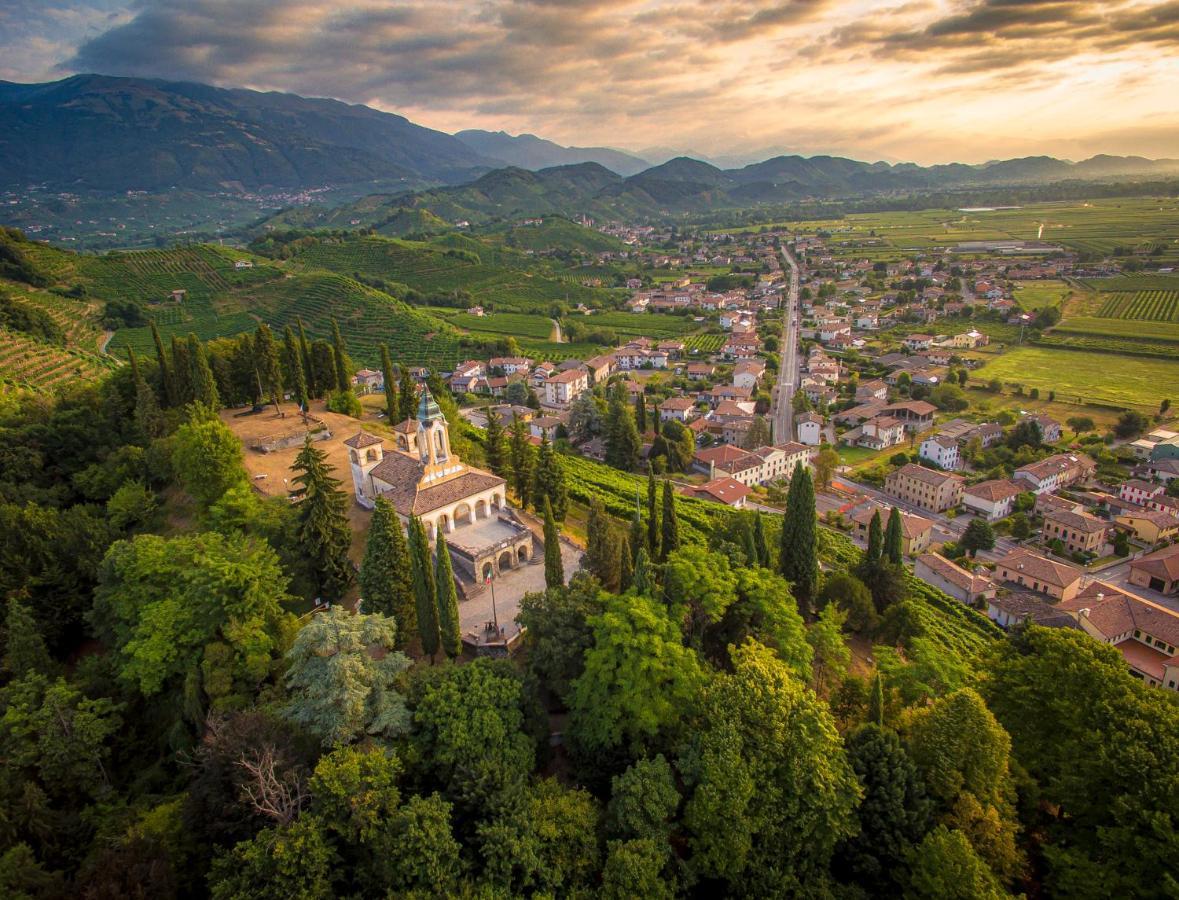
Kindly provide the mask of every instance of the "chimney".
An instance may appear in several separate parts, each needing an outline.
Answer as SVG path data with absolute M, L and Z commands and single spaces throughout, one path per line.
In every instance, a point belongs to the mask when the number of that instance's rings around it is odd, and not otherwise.
M 1083 608 L 1078 611 L 1081 618 L 1088 618 L 1090 613 L 1090 608 Z

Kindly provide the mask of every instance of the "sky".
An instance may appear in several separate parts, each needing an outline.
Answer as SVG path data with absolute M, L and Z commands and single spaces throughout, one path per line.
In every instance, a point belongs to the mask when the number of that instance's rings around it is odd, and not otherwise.
M 449 132 L 470 128 L 535 134 L 567 145 L 692 151 L 703 155 L 761 157 L 780 152 L 928 163 L 965 162 L 1043 154 L 1078 160 L 1097 153 L 1179 157 L 1179 0 L 628 0 L 0 0 L 0 80 L 47 81 L 81 72 L 158 77 L 338 98 L 402 114 L 419 124 Z

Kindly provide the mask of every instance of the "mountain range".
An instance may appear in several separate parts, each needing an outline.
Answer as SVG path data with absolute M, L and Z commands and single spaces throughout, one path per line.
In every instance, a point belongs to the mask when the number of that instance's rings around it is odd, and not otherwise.
M 410 210 L 426 211 L 445 220 L 500 218 L 516 214 L 585 213 L 595 215 L 683 213 L 820 199 L 1060 181 L 1131 179 L 1179 173 L 1179 161 L 1101 155 L 1076 163 L 1044 156 L 995 161 L 979 165 L 933 165 L 870 163 L 832 156 L 780 156 L 740 167 L 726 168 L 680 156 L 650 167 L 641 157 L 614 149 L 564 147 L 535 136 L 471 130 L 452 135 L 420 126 L 401 116 L 339 101 L 150 79 L 81 75 L 46 84 L 0 83 L 0 189 L 18 192 L 35 184 L 55 191 L 162 192 L 178 189 L 213 193 L 282 192 L 352 185 L 352 196 L 371 195 L 342 211 L 347 222 L 389 219 Z

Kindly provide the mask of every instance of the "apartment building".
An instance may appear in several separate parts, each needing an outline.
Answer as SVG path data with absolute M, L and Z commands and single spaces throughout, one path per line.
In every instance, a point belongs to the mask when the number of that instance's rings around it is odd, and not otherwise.
M 885 479 L 885 492 L 907 503 L 935 512 L 941 512 L 956 507 L 963 501 L 964 480 L 961 476 L 928 468 L 911 463 L 891 473 Z

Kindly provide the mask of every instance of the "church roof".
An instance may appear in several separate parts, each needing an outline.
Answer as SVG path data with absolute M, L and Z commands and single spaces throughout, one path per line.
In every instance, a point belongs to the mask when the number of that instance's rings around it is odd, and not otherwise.
M 417 419 L 421 422 L 429 422 L 442 417 L 442 413 L 437 403 L 433 397 L 428 387 L 423 386 L 421 397 L 418 408 Z
M 355 449 L 362 449 L 374 445 L 382 443 L 381 439 L 364 431 L 357 432 L 357 434 L 343 442 L 345 445 Z
M 505 479 L 481 470 L 468 468 L 465 472 L 434 485 L 420 485 L 425 466 L 416 458 L 397 451 L 385 455 L 383 459 L 371 472 L 374 482 L 379 481 L 390 486 L 378 493 L 391 502 L 400 515 L 423 515 L 488 489 L 504 485 Z

